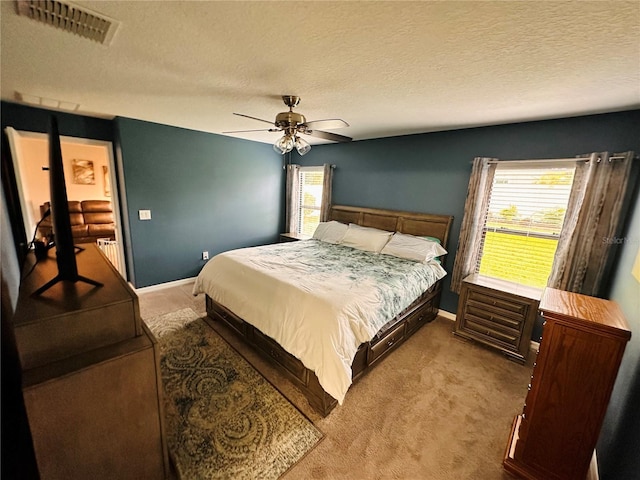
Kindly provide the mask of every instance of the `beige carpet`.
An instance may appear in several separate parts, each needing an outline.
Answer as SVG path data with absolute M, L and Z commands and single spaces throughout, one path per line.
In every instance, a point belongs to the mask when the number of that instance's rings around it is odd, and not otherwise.
M 160 363 L 165 394 L 165 426 L 169 449 L 178 477 L 182 479 L 276 479 L 300 459 L 320 441 L 322 433 L 218 335 L 191 309 L 187 308 L 145 320 L 158 339 L 161 355 Z
M 521 412 L 530 378 L 534 356 L 530 356 L 527 366 L 518 365 L 492 350 L 462 340 L 452 335 L 453 321 L 440 317 L 425 326 L 349 391 L 344 403 L 323 419 L 312 410 L 300 392 L 219 322 L 207 321 L 291 401 L 312 419 L 325 435 L 324 440 L 284 475 L 281 480 L 314 479 L 467 479 L 472 480 L 513 479 L 504 472 L 501 464 L 513 417 Z M 204 295 L 191 296 L 191 284 L 140 294 L 140 307 L 143 319 L 189 306 L 201 314 L 205 312 Z
M 312 419 L 325 435 L 325 439 L 304 458 L 283 476 L 283 480 L 306 479 L 385 479 L 484 480 L 512 478 L 502 469 L 502 460 L 514 415 L 521 412 L 532 368 L 533 354 L 526 366 L 514 363 L 495 351 L 461 340 L 452 335 L 452 321 L 440 317 L 426 325 L 375 369 L 350 389 L 343 404 L 323 418 L 314 412 L 301 394 L 266 362 L 250 350 L 227 328 L 218 322 L 206 320 L 234 346 L 295 404 Z

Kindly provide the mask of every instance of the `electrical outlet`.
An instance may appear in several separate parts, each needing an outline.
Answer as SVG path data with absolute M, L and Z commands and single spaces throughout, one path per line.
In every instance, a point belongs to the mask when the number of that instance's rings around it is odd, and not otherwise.
M 208 260 L 209 258 L 209 252 L 207 251 L 203 251 L 202 254 L 202 259 L 204 260 Z

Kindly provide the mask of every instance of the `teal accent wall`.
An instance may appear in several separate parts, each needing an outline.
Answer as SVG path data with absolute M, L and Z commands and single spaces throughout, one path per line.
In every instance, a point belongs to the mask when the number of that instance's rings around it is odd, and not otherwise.
M 385 208 L 453 215 L 454 219 L 448 249 L 451 254 L 447 256 L 445 268 L 451 273 L 455 256 L 473 157 L 497 157 L 503 160 L 570 157 L 595 151 L 617 152 L 630 150 L 640 152 L 640 109 L 616 113 L 486 127 L 359 141 L 346 144 L 333 144 L 317 145 L 303 158 L 294 152 L 290 161 L 304 165 L 335 164 L 333 191 L 333 203 L 338 204 Z M 458 296 L 450 291 L 450 274 L 445 282 L 441 308 L 456 313 Z M 539 338 L 541 328 L 538 324 L 533 338 Z M 340 131 L 348 136 L 348 128 Z
M 125 202 L 129 219 L 128 242 L 132 251 L 133 264 L 130 273 L 136 287 L 142 287 L 196 276 L 204 264 L 201 252 L 208 251 L 211 256 L 226 250 L 275 242 L 283 226 L 284 176 L 281 157 L 273 152 L 271 145 L 125 118 L 118 117 L 114 121 L 117 140 L 117 153 L 122 162 L 126 197 Z M 152 220 L 142 221 L 137 218 L 140 209 L 151 210 Z
M 632 332 L 631 340 L 627 345 L 597 447 L 599 462 L 600 478 L 604 480 L 637 478 L 640 471 L 640 389 L 640 281 L 633 276 L 631 272 L 637 255 L 640 255 L 640 197 L 636 197 L 635 205 L 628 228 L 622 239 L 621 255 L 613 279 L 610 299 L 615 301 L 621 306 Z

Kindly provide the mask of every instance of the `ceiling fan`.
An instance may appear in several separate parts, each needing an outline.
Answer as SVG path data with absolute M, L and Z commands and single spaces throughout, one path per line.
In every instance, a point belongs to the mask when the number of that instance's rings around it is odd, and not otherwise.
M 273 147 L 276 152 L 282 154 L 292 151 L 294 146 L 300 155 L 304 155 L 310 151 L 311 145 L 298 135 L 303 134 L 336 142 L 351 142 L 352 138 L 337 134 L 315 129 L 318 128 L 333 129 L 337 128 L 348 127 L 348 123 L 341 119 L 327 119 L 311 121 L 307 121 L 303 114 L 293 112 L 293 108 L 297 106 L 300 102 L 300 97 L 291 95 L 282 95 L 285 105 L 289 107 L 289 112 L 282 112 L 277 114 L 274 122 L 239 113 L 233 113 L 236 115 L 271 124 L 274 128 L 250 130 L 242 130 L 222 132 L 223 133 L 236 133 L 256 131 L 283 132 L 285 134 L 276 141 Z

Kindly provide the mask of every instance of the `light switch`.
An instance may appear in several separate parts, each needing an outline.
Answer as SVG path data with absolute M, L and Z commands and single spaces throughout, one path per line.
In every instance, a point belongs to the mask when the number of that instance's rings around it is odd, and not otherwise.
M 150 220 L 151 218 L 151 211 L 149 210 L 139 210 L 139 219 L 142 220 Z

